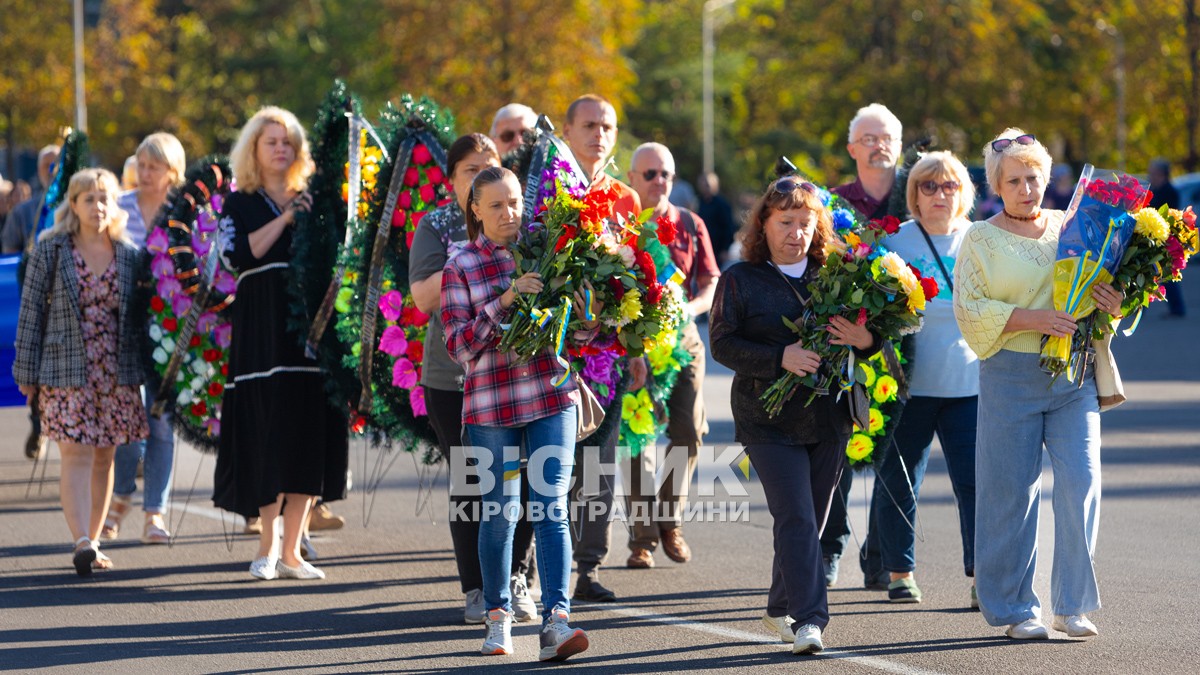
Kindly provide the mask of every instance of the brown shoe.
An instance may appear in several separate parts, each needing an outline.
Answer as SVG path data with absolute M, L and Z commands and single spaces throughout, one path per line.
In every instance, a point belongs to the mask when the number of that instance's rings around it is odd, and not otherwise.
M 309 525 L 309 531 L 333 530 L 340 529 L 345 525 L 345 517 L 334 515 L 330 509 L 326 504 L 321 503 L 313 510 Z
M 664 530 L 660 533 L 662 547 L 665 554 L 672 560 L 678 563 L 687 563 L 691 558 L 691 552 L 689 547 L 682 535 L 681 528 L 676 527 Z
M 637 569 L 648 569 L 654 567 L 654 559 L 650 550 L 643 548 L 634 548 L 626 563 L 628 568 Z

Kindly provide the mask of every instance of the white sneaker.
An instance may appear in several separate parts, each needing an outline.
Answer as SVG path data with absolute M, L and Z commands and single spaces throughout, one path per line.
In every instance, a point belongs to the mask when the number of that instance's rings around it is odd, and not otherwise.
M 822 633 L 820 628 L 812 624 L 806 624 L 794 630 L 795 635 L 792 650 L 793 654 L 801 655 L 804 654 L 813 654 L 823 650 Z
M 793 628 L 794 621 L 791 617 L 786 615 L 782 617 L 772 617 L 765 613 L 762 618 L 762 622 L 766 626 L 773 632 L 778 633 L 783 643 L 794 643 L 795 635 Z
M 466 596 L 464 614 L 464 623 L 476 625 L 485 623 L 486 619 L 486 613 L 484 607 L 483 591 L 480 589 L 474 589 L 467 591 Z
M 278 577 L 305 580 L 325 579 L 325 573 L 304 560 L 300 560 L 300 564 L 296 567 L 292 567 L 285 564 L 280 560 L 277 564 L 276 568 Z
M 524 575 L 513 575 L 510 580 L 511 601 L 514 621 L 523 623 L 534 620 L 538 614 L 538 609 L 529 592 Z
M 540 642 L 541 648 L 539 654 L 539 661 L 562 661 L 573 655 L 585 651 L 589 646 L 588 637 L 583 629 L 573 628 L 568 625 L 568 614 L 562 610 L 555 610 L 551 616 L 543 625 L 540 635 Z
M 1007 636 L 1013 639 L 1049 639 L 1048 630 L 1039 618 L 1033 618 L 1017 624 L 1010 625 L 1006 632 Z
M 1098 630 L 1094 624 L 1084 615 L 1075 615 L 1071 616 L 1055 615 L 1052 626 L 1055 631 L 1064 632 L 1070 637 L 1090 637 L 1098 635 Z
M 513 651 L 511 635 L 512 614 L 499 608 L 488 611 L 486 620 L 487 626 L 487 633 L 480 652 L 485 655 L 511 655 Z
M 262 580 L 274 580 L 277 576 L 277 560 L 270 556 L 264 556 L 255 559 L 250 565 L 249 570 L 252 576 Z

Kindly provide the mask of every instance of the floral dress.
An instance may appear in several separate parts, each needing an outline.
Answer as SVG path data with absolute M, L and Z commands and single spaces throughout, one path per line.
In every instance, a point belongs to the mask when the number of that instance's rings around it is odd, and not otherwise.
M 118 282 L 118 269 L 115 256 L 103 273 L 97 276 L 89 270 L 81 254 L 71 247 L 79 289 L 79 303 L 81 314 L 81 328 L 87 359 L 86 387 L 42 387 L 41 396 L 43 433 L 57 442 L 67 441 L 87 446 L 104 447 L 122 445 L 148 436 L 148 423 L 138 386 L 118 385 L 118 320 L 120 301 Z

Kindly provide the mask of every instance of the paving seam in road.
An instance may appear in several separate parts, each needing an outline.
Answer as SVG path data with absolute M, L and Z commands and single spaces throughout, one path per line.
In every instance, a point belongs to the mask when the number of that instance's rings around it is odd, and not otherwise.
M 619 604 L 591 604 L 589 608 L 680 627 L 725 638 L 783 646 L 779 639 L 759 633 L 752 633 L 730 628 L 699 623 L 683 618 Z M 831 648 L 825 650 L 813 658 L 843 660 L 881 671 L 901 675 L 946 675 L 940 672 L 915 667 L 849 650 Z

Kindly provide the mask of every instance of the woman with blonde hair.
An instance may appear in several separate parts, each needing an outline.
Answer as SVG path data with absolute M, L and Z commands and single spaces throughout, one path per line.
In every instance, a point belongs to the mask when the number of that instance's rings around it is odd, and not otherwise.
M 125 232 L 126 215 L 114 203 L 119 187 L 114 174 L 104 169 L 85 169 L 75 174 L 69 182 L 66 200 L 56 213 L 54 226 L 38 237 L 25 278 L 17 334 L 13 376 L 22 393 L 36 400 L 41 412 L 43 433 L 58 443 L 62 455 L 61 502 L 74 541 L 73 564 L 79 576 L 89 576 L 94 568 L 111 569 L 112 561 L 99 551 L 98 538 L 111 494 L 115 446 L 147 437 L 146 417 L 138 389 L 143 380 L 139 348 L 144 321 L 133 309 L 139 254 Z
M 1097 389 L 1092 369 L 1074 382 L 1042 371 L 1039 360 L 1043 336 L 1070 337 L 1076 330 L 1075 318 L 1054 306 L 1054 266 L 1065 213 L 1041 208 L 1051 165 L 1050 155 L 1032 134 L 1010 127 L 985 146 L 984 156 L 988 182 L 1005 206 L 999 214 L 970 226 L 960 250 L 955 274 L 954 311 L 965 340 L 979 358 L 979 396 L 976 450 L 977 503 L 986 505 L 976 516 L 975 576 L 980 608 L 989 625 L 1005 626 L 1012 639 L 1047 639 L 1048 631 L 1041 617 L 1041 603 L 1034 589 L 1040 509 L 1043 446 L 1053 463 L 1055 540 L 1051 578 L 1052 628 L 1071 637 L 1090 637 L 1099 631 L 1086 615 L 1100 607 L 1093 555 L 1098 533 L 1100 498 L 1100 425 Z M 1097 282 L 1092 294 L 1099 310 L 1118 316 L 1123 296 L 1110 285 Z
M 122 519 L 132 508 L 132 496 L 136 489 L 137 465 L 144 460 L 144 491 L 143 508 L 145 519 L 141 541 L 146 544 L 167 544 L 171 540 L 163 515 L 169 495 L 174 449 L 174 441 L 169 412 L 157 418 L 148 415 L 153 393 L 146 391 L 146 406 L 150 433 L 148 439 L 120 446 L 116 449 L 113 497 L 101 534 L 103 539 L 116 539 Z M 166 204 L 170 190 L 182 185 L 186 168 L 185 152 L 179 140 L 169 133 L 159 132 L 146 136 L 133 156 L 137 188 L 120 194 L 116 205 L 128 215 L 127 231 L 133 243 L 141 248 L 157 214 Z
M 324 374 L 315 361 L 306 358 L 298 335 L 287 327 L 289 315 L 286 271 L 291 259 L 292 230 L 298 213 L 310 209 L 312 200 L 304 187 L 314 168 L 302 127 L 291 112 L 268 106 L 254 115 L 243 128 L 231 155 L 231 167 L 239 189 L 223 202 L 222 227 L 232 228 L 233 242 L 227 258 L 239 274 L 236 301 L 232 307 L 233 338 L 230 349 L 213 499 L 217 506 L 248 518 L 260 516 L 262 526 L 258 554 L 250 566 L 251 575 L 260 579 L 288 578 L 321 579 L 324 573 L 300 558 L 302 528 L 314 499 L 335 500 L 345 497 L 348 452 L 346 419 L 329 402 L 324 390 Z M 276 517 L 283 513 L 282 549 L 278 548 Z
M 974 577 L 976 411 L 978 402 L 978 359 L 962 336 L 954 317 L 952 303 L 954 269 L 959 250 L 971 223 L 968 218 L 974 202 L 974 188 L 965 165 L 948 151 L 926 153 L 909 171 L 906 188 L 908 210 L 912 217 L 882 243 L 936 282 L 940 290 L 925 309 L 923 329 L 904 342 L 911 367 L 908 384 L 910 395 L 894 433 L 892 446 L 881 454 L 873 499 L 867 564 L 889 573 L 888 599 L 894 603 L 919 603 L 923 596 L 914 579 L 917 502 L 935 433 L 940 440 L 958 507 L 965 576 Z M 972 587 L 970 604 L 977 606 Z

